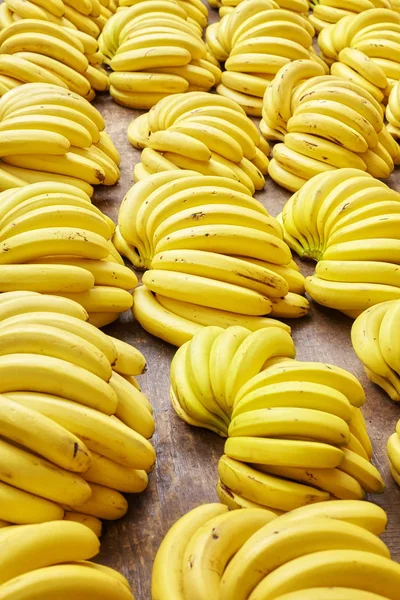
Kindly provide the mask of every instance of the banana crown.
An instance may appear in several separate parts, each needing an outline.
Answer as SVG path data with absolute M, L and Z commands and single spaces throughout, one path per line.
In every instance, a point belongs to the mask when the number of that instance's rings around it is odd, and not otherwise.
M 385 512 L 374 504 L 353 500 L 336 500 L 308 505 L 281 516 L 271 511 L 254 507 L 229 512 L 217 504 L 201 505 L 186 514 L 174 524 L 163 539 L 155 559 L 152 576 L 152 598 L 156 600 L 162 591 L 166 599 L 178 598 L 196 600 L 204 600 L 208 597 L 218 597 L 222 600 L 236 600 L 274 598 L 291 600 L 349 598 L 364 600 L 395 599 L 400 578 L 400 565 L 391 560 L 388 548 L 378 537 L 385 529 L 387 518 Z M 376 574 L 376 578 L 365 578 L 365 569 Z M 329 595 L 333 587 L 335 596 Z

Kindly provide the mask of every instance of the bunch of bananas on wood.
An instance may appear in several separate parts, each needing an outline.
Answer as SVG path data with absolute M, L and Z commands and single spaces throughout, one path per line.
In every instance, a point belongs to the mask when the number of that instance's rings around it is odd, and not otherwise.
M 305 17 L 309 10 L 309 5 L 307 0 L 280 0 L 275 2 L 277 8 L 279 8 L 291 11 L 295 13 L 301 13 Z M 233 11 L 243 0 L 207 0 L 209 5 L 214 8 L 219 8 L 219 15 L 221 18 Z
M 82 34 L 97 39 L 107 21 L 117 9 L 117 0 L 5 0 L 0 6 L 0 30 L 15 22 L 25 19 L 35 19 L 52 23 L 59 27 L 67 28 L 77 35 L 79 39 L 84 39 Z
M 179 519 L 166 534 L 157 552 L 152 575 L 152 600 L 205 600 L 212 598 L 225 600 L 350 600 L 397 600 L 400 581 L 400 565 L 391 559 L 388 547 L 377 537 L 385 530 L 387 517 L 383 509 L 369 502 L 353 501 L 332 501 L 309 505 L 278 517 L 270 511 L 253 508 L 230 512 L 221 504 L 205 504 L 197 507 Z
M 337 309 L 354 318 L 367 308 L 379 303 L 400 298 L 400 282 L 398 277 L 400 240 L 399 235 L 399 225 L 400 195 L 380 181 L 356 169 L 339 169 L 314 177 L 289 199 L 278 219 L 283 225 L 285 242 L 300 256 L 318 261 L 315 274 L 305 279 L 305 289 L 312 299 L 325 306 Z
M 294 360 L 295 348 L 289 333 L 275 327 L 252 332 L 242 327 L 207 327 L 197 333 L 176 352 L 171 365 L 171 401 L 178 415 L 188 424 L 209 429 L 227 438 L 224 457 L 220 458 L 218 492 L 221 500 L 233 508 L 255 506 L 288 511 L 313 501 L 328 500 L 331 496 L 341 499 L 363 499 L 365 492 L 381 493 L 385 486 L 378 471 L 370 462 L 372 449 L 360 407 L 365 401 L 364 391 L 357 379 L 348 372 L 335 366 Z
M 219 82 L 221 73 L 217 62 L 208 51 L 202 37 L 202 26 L 188 15 L 187 6 L 198 11 L 195 6 L 186 1 L 164 0 L 143 0 L 130 7 L 117 12 L 108 22 L 100 38 L 100 48 L 113 72 L 110 76 L 110 92 L 115 101 L 122 105 L 139 109 L 149 109 L 161 99 L 172 94 L 195 90 L 203 90 L 207 91 Z
M 281 137 L 283 142 L 275 145 L 273 151 L 273 158 L 270 162 L 268 172 L 277 183 L 292 191 L 297 191 L 310 179 L 314 176 L 346 167 L 362 170 L 378 178 L 386 178 L 390 176 L 400 156 L 400 148 L 384 124 L 380 105 L 367 90 L 356 84 L 337 77 L 327 76 L 314 76 L 300 84 L 301 79 L 311 72 L 311 63 L 299 62 L 283 67 L 267 90 L 264 101 L 262 132 L 269 137 Z
M 314 0 L 309 3 L 312 12 L 309 16 L 310 21 L 318 33 L 330 25 L 338 22 L 347 17 L 350 19 L 356 15 L 375 8 L 381 8 L 393 10 L 391 0 Z M 344 27 L 345 23 L 343 21 L 339 27 Z
M 48 22 L 35 19 L 27 19 L 13 23 L 0 31 L 0 95 L 5 94 L 8 90 L 28 82 L 37 82 L 53 84 L 72 91 L 84 97 L 90 101 L 94 99 L 97 91 L 106 91 L 109 86 L 108 75 L 100 66 L 104 58 L 98 50 L 98 42 L 92 37 L 82 33 L 78 36 L 74 30 Z
M 331 74 L 352 81 L 367 90 L 379 103 L 387 98 L 393 86 L 400 78 L 400 45 L 399 41 L 400 23 L 400 14 L 385 8 L 375 8 L 363 12 L 358 15 L 346 17 L 337 24 L 331 25 L 322 30 L 318 38 L 318 44 L 325 61 L 331 65 Z
M 210 25 L 206 31 L 206 40 L 209 48 L 217 60 L 225 63 L 225 69 L 222 75 L 221 84 L 217 86 L 217 93 L 236 101 L 251 116 L 261 116 L 265 91 L 277 72 L 285 65 L 296 59 L 303 60 L 311 59 L 323 68 L 323 73 L 328 74 L 328 68 L 312 49 L 312 39 L 314 29 L 303 15 L 282 9 L 272 0 L 244 0 L 230 13 L 222 18 L 220 22 Z
M 147 471 L 151 470 L 155 460 L 155 450 L 148 440 L 154 433 L 154 422 L 148 401 L 139 390 L 134 376 L 143 372 L 146 365 L 143 355 L 132 346 L 108 336 L 87 322 L 88 314 L 79 304 L 67 298 L 24 291 L 0 294 L 0 428 L 1 442 L 0 463 L 0 519 L 13 524 L 29 524 L 65 518 L 86 524 L 99 535 L 101 531 L 100 519 L 118 519 L 126 513 L 128 505 L 122 493 L 142 492 L 147 486 Z
M 80 188 L 91 197 L 93 193 L 92 184 L 114 185 L 118 180 L 120 174 L 118 168 L 120 157 L 109 136 L 104 130 L 105 123 L 101 113 L 82 97 L 64 88 L 44 83 L 28 83 L 10 90 L 0 100 L 0 190 L 23 186 L 27 183 L 53 181 L 60 183 L 68 183 Z
M 114 237 L 115 247 L 139 268 L 150 268 L 142 277 L 143 286 L 134 293 L 134 315 L 146 330 L 178 346 L 192 337 L 193 333 L 205 325 L 220 325 L 224 327 L 237 323 L 254 330 L 277 323 L 264 315 L 286 318 L 300 317 L 308 313 L 309 304 L 302 295 L 304 279 L 291 259 L 289 248 L 283 241 L 280 226 L 259 202 L 251 197 L 247 189 L 239 183 L 219 177 L 205 176 L 182 170 L 155 174 L 134 185 L 125 198 L 120 208 L 117 233 Z
M 201 0 L 177 0 L 178 5 L 183 8 L 187 16 L 187 20 L 192 24 L 196 24 L 202 28 L 206 27 L 208 20 L 208 12 L 206 7 Z M 119 0 L 119 7 L 130 7 L 136 5 L 138 0 Z M 140 3 L 146 0 L 139 0 Z
M 398 331 L 400 320 L 400 299 L 376 304 L 363 312 L 354 322 L 351 333 L 353 347 L 358 357 L 364 365 L 365 372 L 370 380 L 384 389 L 391 399 L 395 401 L 400 401 L 400 349 Z M 385 276 L 393 265 L 385 263 L 380 267 L 381 271 L 380 283 L 385 281 Z M 398 272 L 391 268 L 396 277 Z
M 97 600 L 112 597 L 116 600 L 134 600 L 128 582 L 123 575 L 112 569 L 87 561 L 98 554 L 100 547 L 97 537 L 83 524 L 56 520 L 52 522 L 28 525 L 3 527 L 0 532 L 0 564 L 1 568 L 0 583 L 0 599 L 5 600 L 28 598 L 32 600 L 51 600 L 72 595 L 76 597 Z
M 389 438 L 387 444 L 387 451 L 389 459 L 390 470 L 393 478 L 396 483 L 400 486 L 400 422 L 398 422 L 396 426 L 396 431 Z
M 160 101 L 147 113 L 136 118 L 128 127 L 128 139 L 134 147 L 144 149 L 141 156 L 141 163 L 135 164 L 134 175 L 136 182 L 144 179 L 150 175 L 164 171 L 187 169 L 209 176 L 216 176 L 239 182 L 253 194 L 257 190 L 263 189 L 268 166 L 269 145 L 260 134 L 256 126 L 246 115 L 244 110 L 234 101 L 228 98 L 204 92 L 193 92 L 170 96 Z
M 126 265 L 110 240 L 116 228 L 111 220 L 92 204 L 89 197 L 82 191 L 67 184 L 49 182 L 32 184 L 0 193 L 0 292 L 17 291 L 23 289 L 33 292 L 52 294 L 72 299 L 82 305 L 90 313 L 90 321 L 100 327 L 117 319 L 120 313 L 132 307 L 131 291 L 137 284 L 137 277 Z

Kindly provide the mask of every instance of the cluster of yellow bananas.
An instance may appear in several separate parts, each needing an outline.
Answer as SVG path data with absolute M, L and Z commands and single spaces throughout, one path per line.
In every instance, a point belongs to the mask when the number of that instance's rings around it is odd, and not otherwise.
M 396 431 L 389 438 L 387 444 L 387 451 L 389 459 L 390 470 L 393 478 L 396 483 L 400 486 L 400 420 L 396 426 Z
M 191 23 L 196 23 L 202 28 L 206 27 L 208 20 L 208 11 L 206 7 L 201 0 L 176 0 L 179 6 L 183 8 L 187 16 L 187 20 Z M 119 7 L 130 7 L 136 4 L 138 0 L 119 0 Z M 139 0 L 139 2 L 143 2 L 145 0 Z
M 0 6 L 0 30 L 15 22 L 24 19 L 35 19 L 53 23 L 60 27 L 68 28 L 81 38 L 81 33 L 97 39 L 106 22 L 117 9 L 118 5 L 117 0 L 5 0 Z
M 395 401 L 400 401 L 400 346 L 397 326 L 398 328 L 400 321 L 400 299 L 376 304 L 363 312 L 354 322 L 351 333 L 351 337 L 354 350 L 364 366 L 365 371 L 369 379 L 386 391 L 390 398 Z M 394 266 L 384 262 L 380 267 L 380 283 L 384 282 L 389 269 Z M 397 271 L 392 270 L 397 277 Z
M 400 565 L 391 559 L 389 549 L 378 537 L 385 530 L 387 518 L 383 509 L 371 503 L 352 500 L 324 502 L 304 507 L 278 517 L 272 512 L 255 508 L 230 512 L 221 504 L 204 504 L 187 513 L 174 524 L 163 539 L 156 556 L 152 576 L 152 600 L 205 600 L 217 598 L 221 600 L 367 600 L 397 600 L 400 581 Z
M 366 397 L 357 379 L 348 372 L 335 366 L 319 363 L 294 361 L 295 348 L 289 333 L 280 328 L 273 327 L 252 332 L 242 327 L 207 327 L 197 333 L 176 352 L 171 365 L 171 401 L 178 415 L 188 424 L 209 429 L 228 439 L 218 467 L 219 479 L 217 490 L 221 501 L 232 508 L 265 507 L 275 510 L 288 511 L 308 503 L 327 500 L 332 496 L 341 499 L 362 499 L 365 493 L 382 493 L 384 484 L 378 470 L 370 463 L 372 448 L 360 408 Z
M 149 402 L 139 390 L 134 376 L 143 372 L 146 366 L 144 356 L 133 347 L 104 333 L 86 321 L 89 315 L 79 304 L 68 298 L 22 291 L 0 294 L 0 388 L 1 398 L 0 409 L 1 461 L 0 486 L 0 519 L 13 524 L 29 524 L 66 518 L 84 523 L 100 536 L 102 519 L 118 519 L 127 512 L 127 502 L 121 492 L 131 493 L 143 491 L 147 485 L 147 472 L 152 469 L 155 459 L 155 450 L 148 440 L 154 433 L 154 423 Z
M 99 600 L 106 597 L 112 597 L 116 600 L 134 600 L 128 582 L 123 575 L 112 569 L 87 561 L 98 554 L 100 547 L 97 537 L 84 524 L 62 521 L 51 522 L 28 525 L 3 527 L 0 532 L 1 549 L 0 554 L 1 573 L 0 578 L 0 597 L 4 600 L 23 598 L 46 600 L 52 600 L 56 597 L 69 596 Z
M 282 186 L 292 191 L 297 191 L 312 177 L 341 168 L 348 167 L 364 171 L 378 178 L 387 178 L 392 172 L 400 154 L 400 148 L 384 124 L 380 105 L 367 90 L 356 84 L 334 76 L 314 76 L 300 84 L 301 78 L 311 73 L 312 63 L 305 61 L 296 61 L 282 69 L 267 90 L 264 101 L 262 132 L 269 137 L 281 136 L 283 142 L 274 146 L 272 159 L 268 171 L 271 177 Z
M 398 278 L 400 241 L 399 236 L 399 207 L 400 195 L 380 181 L 356 169 L 340 169 L 315 176 L 289 199 L 278 219 L 283 225 L 285 242 L 300 256 L 318 261 L 315 274 L 305 279 L 305 289 L 312 299 L 322 305 L 337 309 L 354 318 L 367 308 L 381 302 L 400 298 L 400 283 Z
M 0 94 L 2 95 L 10 89 L 27 82 L 37 82 L 53 84 L 70 90 L 92 101 L 95 97 L 97 91 L 108 91 L 109 84 L 107 72 L 100 66 L 103 61 L 103 56 L 98 50 L 98 42 L 92 37 L 82 33 L 78 36 L 74 30 L 44 21 L 33 19 L 27 19 L 13 23 L 0 31 Z
M 324 59 L 331 67 L 331 74 L 355 82 L 371 93 L 378 102 L 382 102 L 389 94 L 395 82 L 400 79 L 400 46 L 398 39 L 400 28 L 400 14 L 386 8 L 375 8 L 361 12 L 359 15 L 346 16 L 336 24 L 330 25 L 322 30 L 318 37 L 318 44 Z
M 195 20 L 189 17 L 190 11 L 187 7 L 200 12 L 193 4 L 182 0 L 142 0 L 130 7 L 117 12 L 108 22 L 100 38 L 100 47 L 113 72 L 110 76 L 110 92 L 115 101 L 122 105 L 139 109 L 149 109 L 160 100 L 168 95 L 195 90 L 208 90 L 219 82 L 221 74 L 218 63 L 208 51 L 202 37 L 202 26 Z M 206 8 L 199 2 L 206 14 Z
M 387 129 L 390 134 L 397 140 L 400 138 L 400 82 L 396 82 L 391 91 L 389 96 L 388 101 L 386 108 L 386 118 L 388 122 Z
M 307 0 L 276 0 L 277 8 L 285 9 L 297 13 L 303 13 L 304 17 L 308 13 L 309 5 Z M 209 5 L 214 8 L 219 8 L 219 16 L 222 18 L 227 14 L 233 11 L 235 7 L 239 5 L 243 0 L 207 0 Z
M 346 17 L 352 17 L 360 13 L 376 8 L 381 8 L 393 10 L 391 0 L 318 0 L 309 2 L 312 12 L 309 16 L 310 21 L 318 33 L 331 24 L 335 24 Z M 345 26 L 343 21 L 340 26 Z
M 217 93 L 236 101 L 249 115 L 261 116 L 265 90 L 281 67 L 293 60 L 311 59 L 321 66 L 326 75 L 329 71 L 327 65 L 317 56 L 312 47 L 313 28 L 305 17 L 301 14 L 282 9 L 272 0 L 244 0 L 234 10 L 219 21 L 209 26 L 206 31 L 206 40 L 209 48 L 217 60 L 225 63 L 225 70 L 222 74 L 221 84 L 217 86 Z
M 93 192 L 92 184 L 114 185 L 119 179 L 119 154 L 110 138 L 104 131 L 105 125 L 102 115 L 86 99 L 64 88 L 44 83 L 29 83 L 10 90 L 0 100 L 0 189 L 5 190 L 26 185 L 25 183 L 53 181 L 72 184 L 91 196 Z
M 188 169 L 204 175 L 222 177 L 238 181 L 254 194 L 255 190 L 263 189 L 268 166 L 269 145 L 260 134 L 256 126 L 235 101 L 225 97 L 198 91 L 185 94 L 176 94 L 159 101 L 149 112 L 136 118 L 128 127 L 128 139 L 134 147 L 144 149 L 141 156 L 141 162 L 135 165 L 134 175 L 137 182 L 152 174 L 171 170 Z
M 179 170 L 155 174 L 134 185 L 126 196 L 120 208 L 117 233 L 113 240 L 117 248 L 139 268 L 150 268 L 142 277 L 143 286 L 134 293 L 134 311 L 136 318 L 147 331 L 171 343 L 179 346 L 205 325 L 220 325 L 224 327 L 234 324 L 241 324 L 253 330 L 272 325 L 277 323 L 264 315 L 287 318 L 304 316 L 309 311 L 309 302 L 302 296 L 304 279 L 291 259 L 289 248 L 283 241 L 280 225 L 257 200 L 253 199 L 246 188 L 238 182 L 218 177 L 199 175 L 190 171 Z
M 113 222 L 91 203 L 90 198 L 82 191 L 69 185 L 55 182 L 29 184 L 21 188 L 0 193 L 0 292 L 27 290 L 41 293 L 54 294 L 75 300 L 89 312 L 90 322 L 100 327 L 110 323 L 117 319 L 121 313 L 131 308 L 133 300 L 130 292 L 137 284 L 137 277 L 125 264 L 110 240 L 115 228 Z

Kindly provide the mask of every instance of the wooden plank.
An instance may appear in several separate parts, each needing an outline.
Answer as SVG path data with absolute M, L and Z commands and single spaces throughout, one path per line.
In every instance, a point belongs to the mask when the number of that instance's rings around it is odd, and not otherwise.
M 157 430 L 154 439 L 157 452 L 157 465 L 150 478 L 150 485 L 144 493 L 129 497 L 130 509 L 125 518 L 105 526 L 100 561 L 119 570 L 128 578 L 134 589 L 136 600 L 149 600 L 152 562 L 163 536 L 176 519 L 200 503 L 216 501 L 217 462 L 223 450 L 223 441 L 216 435 L 204 430 L 189 427 L 176 416 L 169 402 L 169 367 L 174 348 L 149 335 L 135 322 L 130 314 L 125 314 L 117 323 L 107 328 L 108 332 L 138 347 L 146 356 L 149 366 L 148 372 L 139 379 L 154 408 Z M 400 490 L 391 479 L 385 447 L 387 440 L 400 416 L 400 410 L 380 389 L 369 382 L 351 346 L 350 335 L 351 320 L 335 311 L 323 308 L 313 303 L 311 314 L 305 318 L 291 321 L 298 359 L 328 362 L 348 369 L 360 379 L 367 393 L 367 402 L 363 410 L 374 447 L 374 462 L 381 472 L 387 485 L 386 493 L 372 498 L 389 513 L 389 526 L 384 538 L 392 552 L 393 558 L 400 560 Z M 104 96 L 97 99 L 96 104 L 106 118 L 107 128 L 122 157 L 122 174 L 120 184 L 111 188 L 98 189 L 95 195 L 95 203 L 116 221 L 120 202 L 132 183 L 133 165 L 140 160 L 140 152 L 132 148 L 126 138 L 127 127 L 138 112 L 117 106 L 110 97 Z M 265 190 L 257 196 L 275 217 L 290 194 L 269 180 Z M 301 269 L 304 275 L 312 274 L 314 267 L 312 263 L 301 262 Z M 389 182 L 393 188 L 400 189 L 400 180 L 398 172 Z

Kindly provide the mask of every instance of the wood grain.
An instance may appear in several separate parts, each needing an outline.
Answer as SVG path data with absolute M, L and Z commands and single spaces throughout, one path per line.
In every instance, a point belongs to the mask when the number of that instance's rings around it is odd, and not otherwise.
M 144 493 L 129 497 L 130 507 L 128 515 L 123 519 L 105 526 L 100 562 L 119 570 L 128 578 L 134 589 L 136 600 L 149 600 L 152 562 L 163 536 L 175 520 L 198 504 L 217 500 L 215 489 L 217 474 L 216 466 L 223 449 L 223 441 L 216 435 L 203 430 L 189 427 L 177 418 L 169 402 L 169 367 L 174 348 L 149 335 L 135 322 L 130 314 L 124 314 L 118 322 L 107 328 L 108 332 L 138 347 L 147 357 L 149 370 L 139 381 L 154 407 L 157 428 L 154 441 L 157 452 L 157 465 L 150 478 L 150 485 Z M 391 402 L 381 390 L 368 381 L 351 345 L 350 336 L 351 320 L 335 311 L 323 308 L 313 303 L 310 315 L 303 319 L 291 321 L 298 359 L 303 360 L 323 361 L 346 368 L 360 379 L 367 393 L 367 402 L 363 409 L 374 448 L 374 462 L 381 472 L 387 485 L 386 493 L 372 498 L 389 513 L 389 525 L 384 537 L 392 552 L 393 558 L 400 560 L 400 492 L 390 476 L 385 448 L 387 440 L 400 416 L 400 407 Z M 98 206 L 116 221 L 120 202 L 132 183 L 133 165 L 140 160 L 140 153 L 131 147 L 126 138 L 127 125 L 139 113 L 116 105 L 109 96 L 103 96 L 96 100 L 96 105 L 105 117 L 108 131 L 121 154 L 122 160 L 121 180 L 117 186 L 97 190 L 94 200 Z M 265 189 L 258 197 L 272 214 L 277 215 L 290 194 L 269 180 Z M 314 268 L 312 263 L 300 263 L 303 274 L 311 274 Z M 400 190 L 400 178 L 397 173 L 388 183 L 394 188 Z

